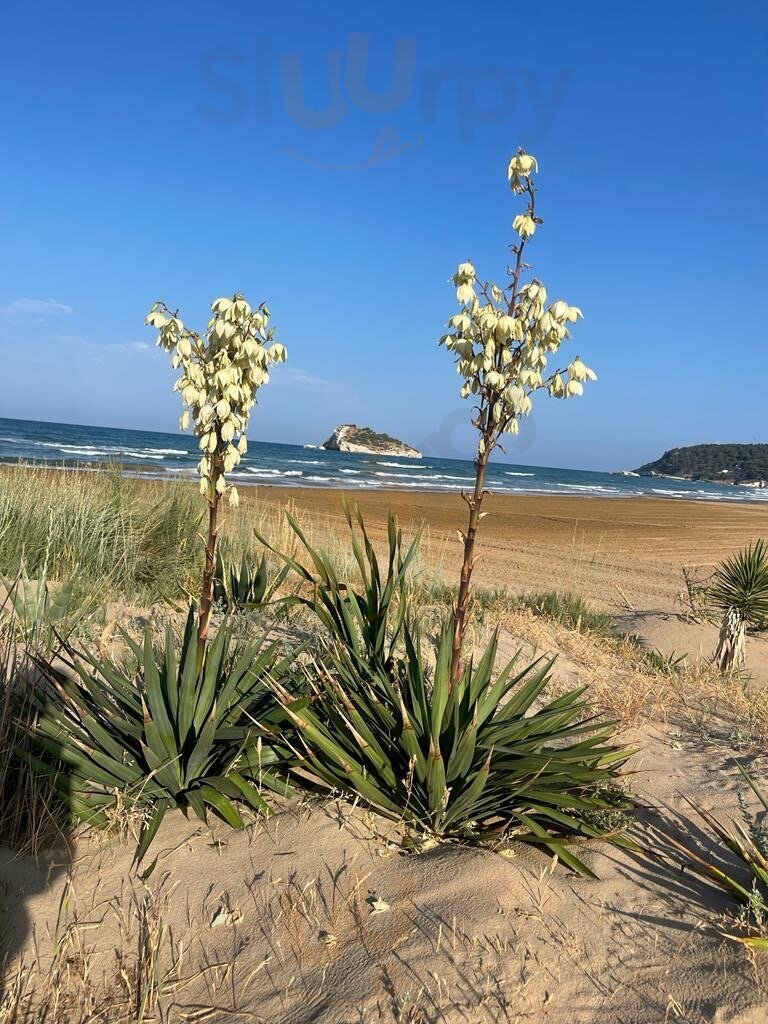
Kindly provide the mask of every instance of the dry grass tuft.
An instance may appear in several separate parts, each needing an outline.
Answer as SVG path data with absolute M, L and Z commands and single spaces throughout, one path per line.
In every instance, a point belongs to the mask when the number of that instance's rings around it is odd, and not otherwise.
M 659 722 L 689 729 L 703 738 L 747 750 L 764 750 L 768 741 L 768 690 L 755 691 L 747 681 L 737 676 L 724 677 L 710 664 L 690 658 L 678 664 L 660 662 L 626 637 L 601 635 L 566 626 L 528 609 L 513 609 L 499 615 L 493 624 L 500 627 L 522 646 L 524 655 L 532 657 L 537 653 L 550 652 L 558 654 L 554 685 L 567 689 L 577 682 L 589 684 L 591 698 L 597 709 L 610 713 L 625 727 L 635 727 L 647 722 Z
M 74 890 L 70 878 L 63 888 L 53 945 L 53 955 L 47 963 L 38 955 L 33 962 L 18 962 L 6 977 L 4 998 L 0 1004 L 0 1024 L 91 1024 L 96 1021 L 112 1024 L 146 1024 L 167 1019 L 167 1007 L 180 982 L 184 951 L 175 949 L 164 922 L 169 893 L 153 893 L 147 888 L 133 888 L 129 898 L 103 908 L 101 916 L 78 918 Z M 110 955 L 96 949 L 94 935 L 103 929 L 115 931 L 115 945 Z

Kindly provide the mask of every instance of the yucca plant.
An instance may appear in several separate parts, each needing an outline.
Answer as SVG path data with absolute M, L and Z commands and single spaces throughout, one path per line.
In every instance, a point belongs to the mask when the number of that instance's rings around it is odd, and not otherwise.
M 497 675 L 493 674 L 498 644 L 495 635 L 476 666 L 470 657 L 453 686 L 451 667 L 453 628 L 447 624 L 440 637 L 433 679 L 428 678 L 420 645 L 404 624 L 405 657 L 393 657 L 389 670 L 377 665 L 361 672 L 359 658 L 341 643 L 332 648 L 310 677 L 311 699 L 294 700 L 290 693 L 277 691 L 296 732 L 293 744 L 300 761 L 294 769 L 304 780 L 358 797 L 381 815 L 404 821 L 416 834 L 442 839 L 490 841 L 508 837 L 545 847 L 573 870 L 591 876 L 590 870 L 569 846 L 572 840 L 597 838 L 602 832 L 591 822 L 603 811 L 617 807 L 606 798 L 606 789 L 616 778 L 630 751 L 610 744 L 614 726 L 589 715 L 583 687 L 533 709 L 548 683 L 551 660 L 518 667 L 516 658 Z
M 768 548 L 763 540 L 758 541 L 719 564 L 713 576 L 713 582 L 708 590 L 709 602 L 723 615 L 718 644 L 713 659 L 721 672 L 728 672 L 744 663 L 745 634 L 748 627 L 764 628 L 768 619 Z
M 381 565 L 358 507 L 344 500 L 344 512 L 350 535 L 350 545 L 360 573 L 360 585 L 356 587 L 339 579 L 331 558 L 324 552 L 312 547 L 295 518 L 288 513 L 287 520 L 309 557 L 310 564 L 303 563 L 296 557 L 279 552 L 257 533 L 260 540 L 300 577 L 310 590 L 309 596 L 294 596 L 288 601 L 301 603 L 310 608 L 326 627 L 333 642 L 343 647 L 361 667 L 383 669 L 390 665 L 405 624 L 407 605 L 405 590 L 408 571 L 418 550 L 419 537 L 406 548 L 401 531 L 390 511 L 387 523 L 387 539 L 388 549 L 386 566 Z
M 741 934 L 728 934 L 727 937 L 741 942 L 753 948 L 768 950 L 768 844 L 764 830 L 737 822 L 725 824 L 712 813 L 689 801 L 694 809 L 709 828 L 714 838 L 740 862 L 742 869 L 739 876 L 688 844 L 670 835 L 664 836 L 683 856 L 685 866 L 737 901 L 741 907 L 738 923 L 742 925 Z M 740 771 L 767 813 L 768 797 L 752 777 L 739 765 Z
M 138 665 L 134 674 L 111 661 L 70 653 L 69 666 L 59 669 L 40 660 L 42 699 L 34 738 L 38 748 L 35 765 L 52 776 L 68 811 L 93 826 L 106 827 L 116 802 L 144 811 L 135 861 L 142 859 L 168 809 L 175 806 L 206 820 L 209 809 L 236 829 L 244 826 L 237 804 L 265 813 L 268 808 L 260 792 L 262 785 L 284 793 L 289 791 L 277 772 L 283 759 L 276 747 L 263 745 L 256 722 L 261 719 L 268 723 L 276 708 L 266 680 L 284 680 L 294 659 L 280 655 L 264 638 L 237 648 L 229 625 L 222 625 L 198 669 L 199 623 L 190 611 L 179 650 L 171 628 L 167 631 L 163 651 L 155 651 L 149 629 L 142 645 L 127 638 Z
M 468 510 L 466 530 L 459 532 L 463 553 L 458 590 L 453 612 L 454 633 L 451 674 L 455 680 L 461 675 L 464 643 L 470 621 L 472 605 L 472 577 L 478 557 L 476 549 L 481 520 L 487 514 L 481 510 L 487 490 L 486 477 L 493 452 L 499 448 L 503 453 L 506 435 L 517 436 L 537 397 L 544 393 L 562 400 L 583 394 L 585 382 L 597 380 L 595 373 L 577 356 L 568 362 L 558 354 L 562 344 L 571 336 L 572 325 L 582 318 L 581 309 L 562 300 L 548 301 L 547 289 L 537 276 L 529 276 L 528 246 L 542 221 L 537 208 L 537 158 L 520 148 L 510 159 L 506 174 L 513 194 L 524 198 L 525 208 L 511 223 L 517 236 L 510 248 L 513 258 L 506 266 L 507 284 L 501 285 L 480 276 L 471 260 L 459 264 L 453 277 L 459 309 L 447 321 L 448 330 L 438 341 L 453 355 L 458 374 L 463 380 L 459 395 L 471 403 L 470 421 L 477 434 L 474 487 L 461 493 Z
M 255 311 L 242 294 L 236 293 L 232 298 L 220 297 L 211 304 L 212 316 L 204 333 L 199 333 L 184 325 L 178 314 L 161 301 L 153 303 L 145 322 L 158 331 L 157 344 L 171 355 L 172 366 L 182 371 L 173 388 L 180 393 L 184 406 L 180 426 L 183 431 L 193 426 L 202 454 L 198 467 L 201 492 L 208 506 L 208 524 L 199 610 L 198 667 L 202 664 L 213 608 L 217 545 L 221 522 L 221 499 L 227 493 L 231 507 L 239 504 L 238 490 L 227 479 L 248 451 L 246 435 L 259 390 L 270 380 L 269 367 L 287 360 L 286 348 L 274 341 L 275 328 L 269 325 L 271 311 L 263 301 Z
M 233 561 L 225 564 L 220 547 L 217 553 L 216 572 L 214 582 L 214 602 L 229 612 L 244 609 L 258 609 L 268 602 L 284 580 L 290 570 L 290 566 L 284 565 L 271 581 L 266 556 L 262 557 L 256 566 L 243 554 L 239 569 Z
M 13 580 L 0 576 L 0 618 L 25 645 L 29 649 L 49 648 L 58 643 L 58 638 L 70 634 L 77 622 L 86 612 L 85 606 L 77 607 L 73 597 L 75 585 L 70 581 L 51 588 L 48 578 L 47 567 L 44 563 L 35 579 L 31 580 L 23 568 Z

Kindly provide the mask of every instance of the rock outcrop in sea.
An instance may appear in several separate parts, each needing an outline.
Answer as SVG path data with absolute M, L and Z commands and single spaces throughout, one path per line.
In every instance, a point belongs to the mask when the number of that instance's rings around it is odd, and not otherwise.
M 422 458 L 422 452 L 386 434 L 376 432 L 368 427 L 361 427 L 354 424 L 345 424 L 337 426 L 329 438 L 325 441 L 321 447 L 327 450 L 368 454 L 396 456 L 411 458 Z

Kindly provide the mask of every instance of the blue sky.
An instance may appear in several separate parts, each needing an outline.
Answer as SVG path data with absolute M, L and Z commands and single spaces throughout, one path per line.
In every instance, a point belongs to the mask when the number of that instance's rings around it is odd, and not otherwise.
M 102 5 L 83 0 L 77 5 L 4 3 L 0 171 L 0 416 L 174 430 L 179 410 L 168 367 L 142 320 L 153 299 L 179 306 L 187 323 L 203 327 L 211 299 L 238 290 L 268 303 L 290 362 L 276 371 L 253 418 L 251 436 L 268 441 L 320 442 L 337 422 L 363 422 L 444 456 L 469 454 L 471 442 L 451 360 L 435 343 L 456 306 L 449 278 L 457 262 L 471 257 L 483 277 L 502 277 L 517 206 L 505 182 L 506 159 L 521 144 L 538 157 L 542 225 L 529 252 L 549 290 L 585 310 L 571 346 L 600 376 L 585 398 L 564 403 L 542 399 L 506 458 L 532 464 L 601 469 L 634 466 L 682 443 L 767 439 L 765 410 L 766 18 L 760 3 L 670 3 L 414 4 L 177 2 Z

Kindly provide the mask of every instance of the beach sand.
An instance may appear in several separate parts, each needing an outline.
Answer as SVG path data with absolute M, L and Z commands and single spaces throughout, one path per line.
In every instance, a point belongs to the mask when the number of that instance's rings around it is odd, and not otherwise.
M 718 639 L 718 624 L 688 621 L 683 568 L 700 580 L 709 576 L 718 562 L 758 538 L 768 536 L 768 503 L 714 502 L 679 499 L 621 498 L 488 494 L 483 505 L 485 515 L 478 532 L 474 585 L 490 589 L 501 588 L 513 594 L 535 594 L 555 590 L 576 592 L 595 608 L 614 615 L 620 630 L 636 638 L 640 645 L 665 657 L 685 655 L 702 661 L 711 657 Z M 385 542 L 388 511 L 393 511 L 407 536 L 422 531 L 423 570 L 436 572 L 449 586 L 457 584 L 463 548 L 457 530 L 466 527 L 467 507 L 459 494 L 266 487 L 241 488 L 241 504 L 246 517 L 250 510 L 270 518 L 281 516 L 288 504 L 305 520 L 326 524 L 329 530 L 343 537 L 345 498 L 358 504 L 372 538 Z M 756 690 L 768 686 L 768 639 L 763 635 L 747 639 L 746 666 Z
M 505 587 L 514 592 L 575 589 L 606 610 L 627 610 L 627 601 L 637 608 L 671 610 L 683 585 L 681 566 L 712 567 L 717 561 L 760 536 L 768 536 L 768 504 L 695 501 L 643 498 L 608 499 L 589 497 L 512 496 L 488 494 L 482 509 L 490 514 L 482 520 L 478 543 L 477 583 L 490 587 Z M 345 496 L 357 503 L 373 536 L 383 536 L 387 513 L 391 509 L 408 532 L 424 528 L 424 547 L 430 561 L 443 567 L 447 582 L 457 576 L 461 560 L 461 544 L 456 531 L 466 527 L 467 509 L 459 494 L 440 494 L 432 492 L 350 491 Z M 240 489 L 245 508 L 275 509 L 290 501 L 302 512 L 342 523 L 344 492 L 338 490 L 261 487 Z

